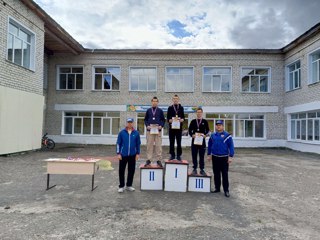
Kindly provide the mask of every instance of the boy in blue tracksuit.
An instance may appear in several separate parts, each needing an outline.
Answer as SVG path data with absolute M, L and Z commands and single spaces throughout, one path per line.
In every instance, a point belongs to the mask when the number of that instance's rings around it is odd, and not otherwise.
M 132 186 L 135 169 L 136 161 L 139 157 L 140 153 L 140 148 L 141 142 L 139 132 L 133 128 L 133 122 L 134 122 L 133 118 L 128 118 L 126 127 L 119 132 L 117 142 L 117 153 L 119 161 L 119 181 L 120 183 L 118 191 L 120 193 L 124 192 L 125 180 L 125 171 L 127 163 L 128 165 L 128 173 L 126 185 L 126 190 L 131 191 L 136 190 Z
M 210 155 L 212 155 L 212 165 L 214 176 L 215 189 L 213 192 L 215 193 L 220 192 L 221 180 L 221 174 L 222 176 L 222 180 L 224 192 L 226 197 L 230 197 L 229 190 L 229 186 L 228 175 L 229 165 L 232 161 L 234 154 L 234 146 L 233 142 L 232 137 L 228 132 L 224 131 L 224 126 L 222 120 L 216 120 L 216 132 L 212 133 L 209 140 L 208 145 L 208 160 L 210 160 Z

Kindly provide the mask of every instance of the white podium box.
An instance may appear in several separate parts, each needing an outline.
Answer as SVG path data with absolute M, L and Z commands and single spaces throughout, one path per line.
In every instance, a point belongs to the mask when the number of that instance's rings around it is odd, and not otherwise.
M 193 175 L 189 174 L 188 177 L 188 191 L 193 192 L 210 192 L 211 190 L 211 175 L 207 173 L 207 176 L 197 175 Z
M 176 160 L 170 161 L 172 160 L 168 160 L 166 161 L 165 162 L 165 185 L 164 189 L 165 191 L 186 192 L 187 190 L 187 186 L 188 166 L 188 161 L 184 160 L 180 161 Z
M 152 164 L 149 166 L 145 167 L 144 164 L 141 164 L 140 167 L 140 189 L 143 190 L 163 190 L 163 168 L 158 166 L 154 164 Z

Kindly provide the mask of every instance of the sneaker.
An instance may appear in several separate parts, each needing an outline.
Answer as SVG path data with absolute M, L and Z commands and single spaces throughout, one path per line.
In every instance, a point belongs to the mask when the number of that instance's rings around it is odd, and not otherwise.
M 192 172 L 192 175 L 197 175 L 197 170 L 195 168 Z
M 128 187 L 127 185 L 126 190 L 133 192 L 131 191 L 136 191 L 134 190 L 136 189 L 131 186 Z
M 118 193 L 123 193 L 124 192 L 124 188 L 119 188 L 118 191 Z
M 200 170 L 200 174 L 203 176 L 207 176 L 206 172 L 204 170 Z
M 181 161 L 181 156 L 177 156 L 177 160 L 180 161 Z
M 173 156 L 172 154 L 169 160 L 174 160 L 175 158 L 174 154 Z
M 163 166 L 160 160 L 159 161 L 158 159 L 157 164 L 159 167 L 163 167 Z
M 147 160 L 144 166 L 146 167 L 151 165 L 151 161 L 149 160 Z

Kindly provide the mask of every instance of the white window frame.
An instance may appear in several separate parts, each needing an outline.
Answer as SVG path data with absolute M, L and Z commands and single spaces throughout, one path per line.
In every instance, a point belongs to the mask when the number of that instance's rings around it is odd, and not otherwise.
M 308 85 L 315 84 L 315 83 L 319 83 L 320 81 L 320 59 L 317 60 L 318 69 L 316 79 L 319 79 L 315 81 L 313 81 L 314 77 L 313 79 L 312 62 L 312 55 L 316 54 L 320 54 L 320 48 L 317 49 L 308 54 Z
M 223 92 L 232 92 L 232 66 L 203 66 L 202 69 L 202 92 L 218 92 L 216 93 Z M 230 69 L 230 76 L 229 89 L 228 91 L 221 91 L 222 83 L 221 85 L 222 81 L 221 76 L 224 75 L 229 75 L 229 74 L 217 74 L 215 75 L 220 76 L 220 91 L 214 91 L 211 87 L 211 91 L 205 91 L 204 88 L 204 76 L 209 74 L 205 74 L 204 72 L 205 68 L 228 68 Z M 213 79 L 212 78 L 211 81 L 211 85 L 213 81 Z M 212 75 L 212 74 L 209 75 L 213 76 Z
M 189 92 L 193 93 L 194 91 L 194 66 L 166 66 L 165 69 L 165 92 L 170 92 L 179 93 L 177 92 L 181 93 L 186 92 L 190 93 Z M 184 91 L 178 90 L 176 91 L 172 90 L 168 90 L 167 83 L 167 69 L 170 68 L 192 68 L 192 90 L 190 91 Z
M 300 59 L 296 60 L 295 61 L 288 64 L 287 63 L 285 71 L 286 73 L 286 92 L 291 91 L 302 88 L 301 87 L 301 60 Z M 295 72 L 298 72 L 298 81 L 299 85 L 298 87 L 294 87 L 294 80 L 296 79 L 293 79 L 293 83 L 292 84 L 293 88 L 291 90 L 290 87 L 290 80 L 291 82 L 290 75 L 292 73 L 294 78 L 295 74 Z M 290 72 L 289 68 L 293 65 L 298 64 L 296 63 L 300 63 L 300 68 L 293 70 L 295 71 Z
M 157 76 L 158 74 L 158 70 L 156 66 L 130 66 L 129 69 L 129 91 L 136 92 L 157 92 L 157 86 L 158 80 Z M 131 79 L 131 69 L 140 69 L 138 68 L 143 69 L 155 69 L 155 89 L 153 90 L 148 90 L 150 89 L 144 90 L 139 90 L 141 89 L 136 90 L 132 90 L 131 85 L 132 80 Z M 148 81 L 149 83 L 149 78 Z
M 317 123 L 320 124 L 320 110 L 313 110 L 315 111 L 302 112 L 298 112 L 289 114 L 289 122 L 288 127 L 289 129 L 288 140 L 296 142 L 305 142 L 309 143 L 318 144 L 320 145 L 320 139 L 316 140 L 315 137 L 317 133 L 319 138 L 320 132 L 320 128 L 316 134 L 315 130 L 315 122 L 319 122 Z M 309 134 L 308 129 L 309 127 L 309 121 L 312 121 L 312 140 L 308 140 Z M 317 117 L 309 117 L 310 112 L 311 113 L 315 113 Z M 304 128 L 305 139 L 302 139 L 302 129 Z M 299 138 L 297 138 L 297 132 L 299 132 L 300 133 Z M 305 117 L 300 117 L 301 113 L 303 116 L 305 113 Z M 292 115 L 296 115 L 296 118 L 292 118 Z M 294 127 L 294 131 L 292 135 L 292 127 Z M 302 126 L 303 123 L 305 123 L 305 126 Z M 294 125 L 291 123 L 294 122 Z
M 7 31 L 6 54 L 6 59 L 12 63 L 30 70 L 35 71 L 35 54 L 36 46 L 35 48 L 36 42 L 36 34 L 31 30 L 12 17 L 9 16 L 8 19 Z M 22 55 L 22 63 L 21 65 L 14 62 L 14 50 L 12 54 L 13 55 L 13 59 L 11 60 L 9 60 L 8 49 L 9 36 L 12 35 L 9 31 L 10 25 L 11 24 L 15 26 L 15 27 L 19 28 L 19 32 L 21 30 L 25 33 L 29 35 L 30 35 L 30 43 L 26 43 L 30 45 L 30 47 L 29 66 L 24 66 L 23 63 L 23 52 L 21 53 Z M 18 35 L 13 37 L 17 37 L 18 39 Z M 24 42 L 21 38 L 20 40 Z
M 108 92 L 113 91 L 118 92 L 120 91 L 121 79 L 121 67 L 117 65 L 92 65 L 92 91 L 101 91 L 105 92 L 106 91 Z M 95 89 L 95 76 L 96 74 L 95 69 L 97 68 L 119 68 L 120 72 L 119 79 L 119 89 L 102 89 L 104 88 L 99 89 Z M 102 83 L 100 84 L 103 84 L 103 80 Z M 101 74 L 103 74 L 102 72 Z M 111 75 L 113 75 L 112 73 Z
M 266 140 L 266 115 L 262 113 L 224 113 L 218 112 L 220 113 L 212 112 L 206 112 L 206 117 L 205 117 L 207 121 L 213 121 L 213 127 L 215 127 L 215 124 L 217 120 L 221 120 L 226 121 L 224 120 L 232 121 L 232 130 L 233 128 L 232 137 L 235 139 L 240 139 L 245 140 L 249 139 L 256 140 Z M 245 134 L 245 125 L 243 130 L 244 132 L 244 137 L 240 137 L 236 136 L 236 130 L 237 130 L 236 126 L 236 122 L 237 120 L 242 121 L 253 121 L 253 127 L 252 131 L 253 133 L 253 137 L 246 137 Z M 256 137 L 255 134 L 255 122 L 257 121 L 263 121 L 263 137 Z M 248 115 L 248 118 L 235 118 L 237 117 L 235 116 L 240 114 L 244 114 Z M 214 118 L 207 116 L 209 114 L 215 114 L 220 116 L 218 118 Z M 263 116 L 263 118 L 261 119 L 251 118 L 251 116 L 255 116 L 256 115 Z M 224 114 L 231 115 L 233 116 L 227 118 L 221 117 L 221 115 L 226 115 Z M 210 129 L 211 132 L 215 132 L 215 129 Z
M 271 93 L 271 78 L 272 76 L 271 71 L 271 67 L 265 66 L 242 66 L 240 69 L 240 79 L 241 93 L 245 93 L 256 94 L 254 93 L 262 94 L 266 94 Z M 260 80 L 259 83 L 259 91 L 251 91 L 251 89 L 249 86 L 249 91 L 243 91 L 242 80 L 243 77 L 248 75 L 243 75 L 243 69 L 247 69 L 245 68 L 258 69 L 268 69 L 268 81 L 267 85 L 268 87 L 268 91 L 264 92 L 261 92 L 260 89 Z M 260 75 L 255 75 L 258 76 L 262 76 Z
M 84 82 L 85 84 L 84 75 L 84 65 L 57 65 L 56 68 L 56 90 L 61 91 L 80 91 L 84 90 Z M 73 89 L 61 89 L 60 86 L 60 69 L 63 68 L 81 68 L 83 69 L 82 76 L 83 74 L 82 81 L 82 88 L 80 89 L 75 88 Z M 75 81 L 76 83 L 76 80 Z
M 117 136 L 119 131 L 118 131 L 114 134 L 112 134 L 112 119 L 119 119 L 119 125 L 120 124 L 121 116 L 117 117 L 108 116 L 108 113 L 111 113 L 111 111 L 103 112 L 99 111 L 99 113 L 102 113 L 106 114 L 105 116 L 101 117 L 99 117 L 103 123 L 103 119 L 110 119 L 110 134 L 104 134 L 103 131 L 103 124 L 101 127 L 100 132 L 102 134 L 93 134 L 93 123 L 94 118 L 98 118 L 98 116 L 94 116 L 94 113 L 98 113 L 97 111 L 92 112 L 92 111 L 75 111 L 71 110 L 73 111 L 63 111 L 62 116 L 62 122 L 61 135 L 68 136 Z M 89 116 L 79 116 L 79 112 L 86 112 L 92 114 L 90 115 L 91 123 L 91 133 L 89 134 L 83 134 L 83 119 L 85 118 L 89 118 Z M 71 134 L 67 133 L 65 133 L 65 119 L 68 118 L 72 118 L 72 132 Z M 81 124 L 81 133 L 74 133 L 74 130 L 75 118 L 80 118 L 82 119 Z M 77 115 L 75 116 L 68 116 L 64 115 L 67 113 L 74 113 Z M 120 115 L 120 110 L 119 112 L 117 111 Z

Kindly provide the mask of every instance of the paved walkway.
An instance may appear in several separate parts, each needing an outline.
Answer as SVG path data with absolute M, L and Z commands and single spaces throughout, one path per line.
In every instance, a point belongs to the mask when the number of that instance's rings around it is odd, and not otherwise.
M 113 158 L 116 146 L 77 146 L 59 145 L 52 151 L 44 152 L 40 151 L 0 158 L 0 239 L 167 239 L 268 239 L 308 240 L 319 239 L 320 199 L 320 156 L 281 149 L 236 149 L 235 161 L 230 167 L 230 198 L 224 197 L 223 193 L 184 193 L 157 191 L 139 191 L 140 173 L 137 169 L 134 181 L 136 192 L 117 193 L 118 181 L 118 162 Z M 97 189 L 91 193 L 91 177 L 75 175 L 52 175 L 51 180 L 56 187 L 46 191 L 46 164 L 42 160 L 53 157 L 69 157 L 79 157 L 84 156 L 107 157 L 112 165 L 104 164 L 96 175 Z M 183 158 L 191 162 L 190 148 L 184 148 Z M 211 164 L 207 163 L 206 170 L 211 172 Z M 166 146 L 163 152 L 168 153 Z M 143 153 L 141 159 L 146 159 Z

